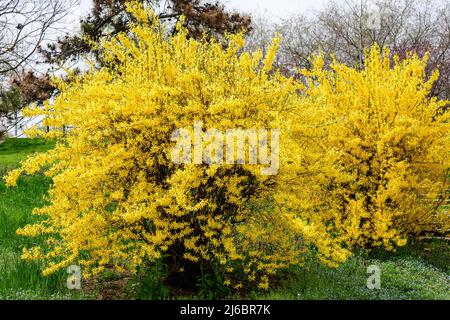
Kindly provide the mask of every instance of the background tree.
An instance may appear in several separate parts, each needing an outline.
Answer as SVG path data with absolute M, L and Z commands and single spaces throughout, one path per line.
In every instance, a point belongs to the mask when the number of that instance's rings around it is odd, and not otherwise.
M 129 31 L 130 22 L 136 20 L 124 9 L 129 0 L 94 0 L 92 10 L 89 14 L 80 21 L 81 27 L 81 33 L 72 35 L 68 34 L 54 41 L 38 47 L 38 49 L 45 62 L 51 67 L 51 73 L 63 67 L 72 67 L 78 63 L 83 55 L 90 55 L 101 65 L 101 49 L 95 45 L 103 39 L 109 39 L 120 33 Z M 168 1 L 156 0 L 140 0 L 140 2 L 154 9 L 159 20 L 166 24 L 171 26 L 170 32 L 175 32 L 175 25 L 182 15 L 185 16 L 185 26 L 189 31 L 190 37 L 201 38 L 205 36 L 218 38 L 227 33 L 233 33 L 250 30 L 251 20 L 249 16 L 227 12 L 219 2 L 211 3 L 204 3 L 199 0 L 172 0 Z M 49 75 L 40 76 L 32 74 L 37 85 L 31 85 L 30 74 L 14 78 L 14 82 L 20 89 L 21 94 L 25 95 L 27 101 L 42 101 L 42 96 L 50 96 L 55 93 L 54 88 L 49 81 Z M 44 89 L 49 90 L 44 93 Z M 39 94 L 33 97 L 35 93 Z
M 17 127 L 24 119 L 20 111 L 27 105 L 31 103 L 41 104 L 46 100 L 50 98 L 55 91 L 54 86 L 50 83 L 50 79 L 48 75 L 37 75 L 32 71 L 23 71 L 25 72 L 11 78 L 8 83 L 7 88 L 3 89 L 0 88 L 0 137 L 4 137 L 6 133 L 16 127 L 15 135 L 17 135 Z
M 15 126 L 19 121 L 19 112 L 23 105 L 23 101 L 17 88 L 18 87 L 13 87 L 7 90 L 0 90 L 0 140 L 3 140 L 7 132 Z
M 60 65 L 69 61 L 76 62 L 82 54 L 93 53 L 98 59 L 99 55 L 92 44 L 103 38 L 110 38 L 119 33 L 128 31 L 133 18 L 125 9 L 126 4 L 130 0 L 94 0 L 92 10 L 86 17 L 81 20 L 81 34 L 63 37 L 41 49 L 48 62 Z M 200 38 L 206 35 L 215 37 L 222 36 L 227 32 L 232 33 L 249 30 L 251 21 L 249 16 L 226 12 L 225 7 L 218 2 L 208 3 L 198 0 L 171 0 L 167 1 L 157 0 L 138 0 L 156 11 L 159 20 L 172 25 L 171 32 L 175 31 L 174 27 L 181 16 L 185 15 L 185 26 L 189 31 L 191 37 Z
M 19 73 L 21 67 L 36 61 L 37 56 L 35 54 L 42 42 L 48 39 L 49 34 L 68 13 L 68 8 L 70 5 L 70 1 L 56 0 L 0 0 L 0 76 L 4 76 L 11 72 Z
M 51 91 L 47 76 L 41 77 L 31 70 L 36 70 L 36 64 L 42 61 L 42 57 L 37 53 L 41 44 L 50 39 L 52 35 L 69 12 L 70 6 L 75 1 L 55 0 L 0 0 L 0 100 L 0 136 L 4 135 L 8 130 L 16 125 L 22 119 L 19 115 L 21 109 L 24 105 L 33 101 L 41 101 L 49 96 Z
M 429 76 L 433 70 L 440 69 L 440 75 L 430 94 L 445 99 L 450 98 L 449 86 L 450 70 L 450 3 L 446 1 L 434 0 L 425 2 L 417 0 L 403 0 L 399 1 L 381 0 L 377 1 L 361 0 L 347 0 L 345 1 L 332 1 L 324 8 L 309 15 L 295 15 L 279 23 L 267 23 L 268 19 L 254 19 L 253 30 L 249 37 L 249 42 L 270 43 L 270 39 L 274 32 L 280 33 L 283 40 L 279 51 L 278 66 L 287 73 L 296 74 L 295 68 L 310 68 L 311 64 L 309 59 L 312 54 L 321 51 L 325 52 L 326 64 L 331 63 L 331 56 L 349 66 L 363 66 L 365 57 L 363 53 L 375 43 L 381 48 L 388 47 L 392 55 L 397 54 L 402 58 L 406 57 L 407 52 L 415 52 L 421 56 L 429 51 L 430 57 L 426 71 Z M 374 14 L 380 14 L 379 26 L 369 23 Z

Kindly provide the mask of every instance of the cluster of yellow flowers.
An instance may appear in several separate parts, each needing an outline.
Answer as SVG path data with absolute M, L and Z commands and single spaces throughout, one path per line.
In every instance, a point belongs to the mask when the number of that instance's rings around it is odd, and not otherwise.
M 444 234 L 450 230 L 450 217 L 443 204 L 449 197 L 448 171 L 449 167 L 449 112 L 443 112 L 450 102 L 437 100 L 428 96 L 438 76 L 437 71 L 427 80 L 425 72 L 427 57 L 421 59 L 412 54 L 401 63 L 397 57 L 392 58 L 388 49 L 381 50 L 376 44 L 371 50 L 367 50 L 365 65 L 362 71 L 334 61 L 328 69 L 324 68 L 324 58 L 321 54 L 312 59 L 312 70 L 303 70 L 305 87 L 300 105 L 295 106 L 286 121 L 290 121 L 286 145 L 293 161 L 283 167 L 293 166 L 287 173 L 286 179 L 294 177 L 295 183 L 283 196 L 301 216 L 310 216 L 311 220 L 325 223 L 329 232 L 349 244 L 370 248 L 381 246 L 390 249 L 406 244 L 407 235 L 422 236 L 427 233 Z
M 431 202 L 442 189 L 446 181 L 443 172 L 448 166 L 448 125 L 435 111 L 445 103 L 426 98 L 434 79 L 424 82 L 424 61 L 413 57 L 391 68 L 387 56 L 380 60 L 380 52 L 376 47 L 369 55 L 363 72 L 334 63 L 331 71 L 324 70 L 321 56 L 315 58 L 313 71 L 305 72 L 305 83 L 287 78 L 272 69 L 279 39 L 275 40 L 265 57 L 261 51 L 243 52 L 243 35 L 229 35 L 226 46 L 219 42 L 190 40 L 180 22 L 176 34 L 169 36 L 150 12 L 133 3 L 128 6 L 137 19 L 128 35 L 123 34 L 102 43 L 104 67 L 70 79 L 70 83 L 55 81 L 61 94 L 43 108 L 28 108 L 27 115 L 45 115 L 45 124 L 54 127 L 68 126 L 72 128 L 53 150 L 30 158 L 5 179 L 12 186 L 22 173 L 32 174 L 42 169 L 54 181 L 49 193 L 49 205 L 33 211 L 42 217 L 39 223 L 21 228 L 18 233 L 26 236 L 47 235 L 46 245 L 25 250 L 24 258 L 46 260 L 45 275 L 74 263 L 81 264 L 86 277 L 108 268 L 135 271 L 143 264 L 160 259 L 163 254 L 174 255 L 181 271 L 184 262 L 215 261 L 229 274 L 225 282 L 239 289 L 244 281 L 256 282 L 262 290 L 268 288 L 270 277 L 282 268 L 301 263 L 305 252 L 314 245 L 322 262 L 335 266 L 350 256 L 349 244 L 401 245 L 406 232 L 413 231 L 422 223 L 430 225 L 440 222 L 438 211 L 430 211 Z M 230 128 L 281 129 L 280 170 L 277 176 L 262 176 L 258 165 L 213 165 L 175 164 L 170 159 L 174 143 L 170 137 L 174 130 L 191 126 L 201 120 L 205 127 L 226 130 Z M 244 270 L 245 279 L 234 276 L 236 268 Z M 53 137 L 62 133 L 53 131 L 39 135 Z

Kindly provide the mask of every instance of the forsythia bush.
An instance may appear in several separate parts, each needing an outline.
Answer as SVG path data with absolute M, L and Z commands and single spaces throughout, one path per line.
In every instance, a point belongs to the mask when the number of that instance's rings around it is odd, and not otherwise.
M 304 71 L 305 92 L 302 103 L 292 110 L 292 114 L 289 118 L 291 131 L 289 142 L 292 161 L 292 177 L 297 173 L 289 200 L 303 217 L 310 215 L 312 220 L 321 222 L 343 242 L 368 248 L 383 246 L 388 249 L 405 244 L 407 235 L 419 236 L 429 233 L 446 233 L 450 228 L 450 217 L 441 204 L 449 197 L 448 190 L 449 146 L 449 114 L 442 111 L 449 102 L 427 96 L 437 77 L 437 72 L 428 80 L 425 75 L 426 57 L 422 59 L 412 55 L 400 62 L 397 58 L 391 59 L 389 50 L 382 54 L 380 49 L 376 46 L 367 52 L 364 69 L 360 71 L 346 66 L 335 61 L 328 70 L 324 68 L 323 56 L 319 55 L 313 59 L 312 71 Z
M 105 66 L 80 76 L 73 76 L 70 82 L 56 81 L 60 92 L 53 105 L 49 103 L 43 108 L 28 108 L 27 115 L 46 115 L 45 124 L 54 127 L 70 126 L 67 136 L 58 143 L 55 149 L 26 160 L 20 169 L 9 173 L 7 184 L 13 185 L 22 173 L 32 174 L 42 170 L 54 180 L 49 193 L 49 205 L 34 210 L 34 214 L 43 216 L 39 223 L 18 230 L 19 234 L 27 236 L 46 235 L 45 245 L 26 249 L 23 256 L 28 259 L 44 259 L 47 263 L 44 275 L 73 264 L 81 264 L 86 277 L 110 268 L 135 272 L 141 265 L 169 256 L 171 272 L 182 271 L 193 264 L 212 263 L 220 266 L 226 274 L 225 283 L 240 288 L 245 281 L 256 282 L 263 290 L 268 287 L 269 278 L 280 268 L 299 263 L 304 252 L 311 245 L 316 246 L 322 260 L 331 264 L 342 262 L 349 254 L 320 223 L 312 223 L 291 211 L 290 206 L 276 205 L 273 195 L 281 184 L 277 175 L 261 175 L 261 165 L 241 164 L 208 165 L 204 164 L 176 164 L 170 160 L 174 145 L 172 134 L 177 128 L 192 128 L 195 122 L 201 121 L 204 129 L 213 128 L 224 131 L 230 128 L 276 129 L 283 125 L 280 115 L 297 103 L 300 84 L 273 71 L 272 66 L 278 43 L 277 39 L 264 57 L 261 51 L 241 53 L 244 42 L 242 35 L 228 36 L 228 45 L 213 41 L 201 42 L 187 37 L 187 33 L 180 23 L 176 35 L 168 35 L 152 14 L 136 5 L 130 5 L 129 9 L 137 19 L 129 34 L 123 34 L 102 43 Z M 54 137 L 60 131 L 53 131 L 39 135 Z
M 38 223 L 24 227 L 17 232 L 26 236 L 46 236 L 44 245 L 24 249 L 23 258 L 45 260 L 45 275 L 72 264 L 81 264 L 86 277 L 109 269 L 136 272 L 140 267 L 164 258 L 171 271 L 195 275 L 195 267 L 217 265 L 225 274 L 225 283 L 237 289 L 250 282 L 267 290 L 270 277 L 282 268 L 301 263 L 305 253 L 312 249 L 324 263 L 334 266 L 348 258 L 352 245 L 393 247 L 404 244 L 406 235 L 449 230 L 449 216 L 439 209 L 437 201 L 445 195 L 448 180 L 445 171 L 449 166 L 448 116 L 438 112 L 446 103 L 427 96 L 437 76 L 425 80 L 425 61 L 413 56 L 392 66 L 387 52 L 383 56 L 376 47 L 368 54 L 364 70 L 358 71 L 336 62 L 326 71 L 321 55 L 314 59 L 312 71 L 304 71 L 304 82 L 288 79 L 272 69 L 279 39 L 275 39 L 265 56 L 260 52 L 242 52 L 244 41 L 241 35 L 227 36 L 226 43 L 189 39 L 181 21 L 175 35 L 168 35 L 152 13 L 133 3 L 128 7 L 137 19 L 130 32 L 101 43 L 104 65 L 82 75 L 73 75 L 69 81 L 55 81 L 60 93 L 53 104 L 47 103 L 44 108 L 28 108 L 27 115 L 45 115 L 45 125 L 71 128 L 53 150 L 27 159 L 20 169 L 10 172 L 6 179 L 11 187 L 22 173 L 33 174 L 41 170 L 53 180 L 48 205 L 33 212 L 41 217 Z M 205 130 L 213 128 L 222 132 L 233 128 L 281 130 L 279 150 L 270 149 L 279 155 L 278 175 L 262 175 L 265 164 L 221 164 L 179 163 L 172 161 L 175 144 L 173 132 L 184 127 L 184 138 L 195 138 L 194 126 L 199 123 Z M 213 143 L 204 132 L 202 146 L 206 149 Z M 43 136 L 60 136 L 61 130 L 37 133 Z

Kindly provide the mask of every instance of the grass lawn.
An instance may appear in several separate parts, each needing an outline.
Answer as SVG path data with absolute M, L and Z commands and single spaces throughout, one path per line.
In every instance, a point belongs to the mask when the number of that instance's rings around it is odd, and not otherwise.
M 399 249 L 394 253 L 388 253 L 382 250 L 376 251 L 369 254 L 363 253 L 357 254 L 337 269 L 330 269 L 313 262 L 308 263 L 305 268 L 294 268 L 285 274 L 280 282 L 268 294 L 254 293 L 244 298 L 261 299 L 443 299 L 450 300 L 450 272 L 449 268 L 450 252 L 448 244 L 444 241 L 419 242 Z M 44 205 L 43 197 L 52 181 L 38 174 L 37 176 L 21 178 L 16 188 L 8 189 L 1 180 L 0 185 L 0 299 L 79 299 L 96 297 L 96 293 L 76 293 L 65 288 L 67 275 L 63 270 L 49 277 L 44 277 L 40 274 L 41 266 L 36 263 L 25 262 L 20 259 L 22 247 L 32 245 L 40 240 L 20 237 L 15 234 L 16 229 L 37 219 L 31 215 L 32 208 Z M 4 173 L 13 168 L 29 154 L 47 150 L 53 147 L 53 143 L 37 139 L 9 139 L 0 146 L 0 173 Z M 368 276 L 366 272 L 369 265 L 378 265 L 381 271 L 381 290 L 370 290 L 365 286 Z M 173 298 L 206 298 L 198 295 L 189 297 L 170 297 Z M 149 296 L 142 293 L 138 296 Z M 236 296 L 229 298 L 242 298 Z
M 48 189 L 50 182 L 46 177 L 37 175 L 37 176 L 21 178 L 16 188 L 6 188 L 3 181 L 0 182 L 0 299 L 53 299 L 76 298 L 81 294 L 70 292 L 65 286 L 66 274 L 61 272 L 49 277 L 44 277 L 40 274 L 41 266 L 36 263 L 31 263 L 20 259 L 21 252 L 23 247 L 33 245 L 36 239 L 20 237 L 15 234 L 16 229 L 33 221 L 35 217 L 31 215 L 32 208 L 44 205 L 43 197 Z M 53 143 L 39 139 L 9 139 L 4 143 L 0 145 L 0 171 L 2 175 L 8 170 L 17 167 L 20 161 L 24 159 L 30 154 L 47 150 L 53 147 Z
M 43 139 L 8 139 L 2 144 L 0 144 L 0 174 L 4 174 L 6 171 L 17 167 L 20 161 L 24 160 L 27 156 L 35 152 L 40 152 L 45 151 L 53 147 L 54 143 L 48 141 Z

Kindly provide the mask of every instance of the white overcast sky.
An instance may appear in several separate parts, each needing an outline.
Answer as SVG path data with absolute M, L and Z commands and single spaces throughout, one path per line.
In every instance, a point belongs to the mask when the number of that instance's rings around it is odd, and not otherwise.
M 316 10 L 322 8 L 329 0 L 223 0 L 222 3 L 228 8 L 247 13 L 259 15 L 263 14 L 268 17 L 277 20 L 298 13 L 308 13 L 308 11 Z

